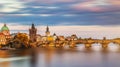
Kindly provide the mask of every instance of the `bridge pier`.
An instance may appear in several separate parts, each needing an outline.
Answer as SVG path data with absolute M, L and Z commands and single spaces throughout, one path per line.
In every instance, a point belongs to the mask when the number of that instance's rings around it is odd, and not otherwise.
M 75 43 L 74 41 L 71 41 L 69 46 L 70 48 L 74 48 L 76 44 Z
M 75 47 L 75 44 L 70 44 L 69 47 L 71 48 Z
M 42 47 L 46 47 L 46 46 L 45 42 L 43 45 L 42 43 Z
M 117 44 L 120 46 L 120 43 Z
M 86 43 L 85 46 L 85 48 L 89 48 L 93 46 L 90 46 L 93 44 L 90 44 Z
M 102 46 L 102 48 L 107 48 L 108 46 L 108 44 L 107 43 L 103 43 Z
M 60 47 L 60 45 L 61 44 L 57 43 L 56 42 L 55 47 Z

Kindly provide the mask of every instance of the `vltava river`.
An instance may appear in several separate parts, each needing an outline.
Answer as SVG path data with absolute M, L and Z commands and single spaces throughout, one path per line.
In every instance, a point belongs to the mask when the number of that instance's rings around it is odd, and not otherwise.
M 106 49 L 102 49 L 99 44 L 94 44 L 92 48 L 90 49 L 86 49 L 85 50 L 84 45 L 80 45 L 77 47 L 73 49 L 71 48 L 39 48 L 29 49 L 13 50 L 0 50 L 0 67 L 120 67 L 120 46 L 114 45 L 115 44 L 110 44 L 108 48 Z

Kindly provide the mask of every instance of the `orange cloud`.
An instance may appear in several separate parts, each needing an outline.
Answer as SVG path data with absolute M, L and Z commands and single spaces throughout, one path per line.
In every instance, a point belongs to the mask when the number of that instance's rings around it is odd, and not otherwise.
M 119 6 L 120 4 L 120 0 L 109 0 L 107 1 L 113 5 Z
M 80 3 L 82 2 L 72 5 L 73 8 L 77 10 L 84 10 L 88 11 L 97 12 L 107 11 L 111 10 L 118 9 L 118 8 L 120 4 L 120 0 L 92 0 L 84 2 Z M 108 9 L 108 7 L 109 7 L 109 8 Z
M 100 12 L 104 10 L 104 7 L 100 7 L 99 5 L 101 4 L 94 1 L 90 1 L 88 2 L 79 3 L 74 5 L 73 4 L 73 8 L 77 9 L 78 10 L 82 10 L 80 9 L 91 11 L 96 12 Z

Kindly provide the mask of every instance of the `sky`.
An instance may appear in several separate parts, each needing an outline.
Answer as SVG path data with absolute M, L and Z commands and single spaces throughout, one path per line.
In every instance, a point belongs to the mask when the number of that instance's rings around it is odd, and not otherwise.
M 21 24 L 26 25 L 33 23 L 35 23 L 37 25 L 120 25 L 120 19 L 119 21 L 120 15 L 120 0 L 0 0 L 0 22 L 3 23 L 17 23 Z
M 106 30 L 107 31 L 111 29 L 113 31 L 117 30 L 116 31 L 120 30 L 120 0 L 0 0 L 0 28 L 5 22 L 8 26 L 9 24 L 10 29 L 15 30 L 23 30 L 28 29 L 31 24 L 33 23 L 37 26 L 56 26 L 64 26 L 68 27 L 68 29 L 72 29 L 74 26 L 75 30 L 77 25 L 77 28 L 81 28 L 80 31 L 83 30 L 88 30 L 89 27 L 91 32 L 91 30 L 95 30 L 97 29 L 97 31 L 102 30 Z M 95 28 L 94 29 L 91 27 L 94 27 L 95 25 Z M 59 30 L 55 28 L 54 30 Z M 86 27 L 87 25 L 87 29 Z M 65 30 L 64 28 L 63 30 Z M 81 27 L 82 25 L 82 28 Z M 104 29 L 103 28 L 104 26 Z

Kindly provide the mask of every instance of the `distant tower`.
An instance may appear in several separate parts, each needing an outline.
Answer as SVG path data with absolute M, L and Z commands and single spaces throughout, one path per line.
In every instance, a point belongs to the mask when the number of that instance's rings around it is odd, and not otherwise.
M 32 42 L 36 42 L 37 38 L 36 39 L 37 35 L 37 29 L 36 29 L 34 24 L 33 23 L 30 30 L 29 28 L 29 34 L 31 43 Z
M 50 36 L 50 34 L 49 27 L 47 25 L 46 32 L 46 36 Z

